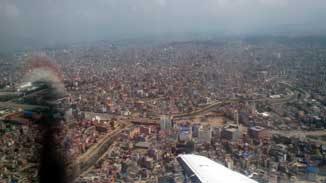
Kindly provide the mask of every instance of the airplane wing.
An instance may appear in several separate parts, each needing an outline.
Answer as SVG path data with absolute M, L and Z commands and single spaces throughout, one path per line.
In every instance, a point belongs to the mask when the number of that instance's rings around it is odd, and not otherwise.
M 251 179 L 246 176 L 232 170 L 206 157 L 198 155 L 190 154 L 182 154 L 184 155 L 179 155 L 177 158 L 179 162 L 193 183 L 259 183 Z

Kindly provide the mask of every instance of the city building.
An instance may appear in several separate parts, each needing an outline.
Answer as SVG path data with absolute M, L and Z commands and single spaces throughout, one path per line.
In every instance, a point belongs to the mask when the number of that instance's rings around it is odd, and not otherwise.
M 170 116 L 165 115 L 161 115 L 160 118 L 160 129 L 162 130 L 166 130 L 172 128 L 172 121 Z

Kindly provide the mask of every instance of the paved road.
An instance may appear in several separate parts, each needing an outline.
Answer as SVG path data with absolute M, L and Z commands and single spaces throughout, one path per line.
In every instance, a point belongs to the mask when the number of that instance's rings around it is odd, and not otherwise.
M 270 130 L 270 133 L 276 135 L 280 135 L 288 137 L 297 137 L 301 138 L 299 137 L 305 138 L 307 135 L 316 136 L 326 135 L 326 130 L 318 130 L 312 131 L 296 130 Z
M 20 108 L 24 110 L 41 109 L 45 109 L 49 108 L 45 106 L 36 105 L 22 104 L 13 102 L 18 99 L 16 99 L 16 98 L 5 102 L 0 102 L 0 108 L 9 109 L 15 109 Z M 20 98 L 26 98 L 31 96 L 35 96 L 39 94 L 43 93 L 47 91 L 47 89 L 44 89 L 37 91 L 26 95 Z M 0 92 L 0 95 L 4 93 L 2 92 Z M 10 92 L 13 93 L 14 95 L 14 92 Z M 6 93 L 8 93 L 7 91 Z
M 120 123 L 121 127 L 105 135 L 98 143 L 94 145 L 85 153 L 78 157 L 78 161 L 83 161 L 91 156 L 95 153 L 96 153 L 98 149 L 101 145 L 105 143 L 105 141 L 111 139 L 121 133 L 122 131 L 131 126 L 131 123 L 123 122 Z
M 10 102 L 0 102 L 0 108 L 11 109 L 15 109 L 20 108 L 26 110 L 30 110 L 39 108 L 40 109 L 47 109 L 47 107 L 45 106 L 33 105 L 21 104 Z
M 292 91 L 291 95 L 286 96 L 285 98 L 277 99 L 266 98 L 262 99 L 247 99 L 249 100 L 243 99 L 231 99 L 224 101 L 216 101 L 216 102 L 196 111 L 194 111 L 189 113 L 179 114 L 174 116 L 174 118 L 182 118 L 191 117 L 197 115 L 202 114 L 209 111 L 214 108 L 224 104 L 235 102 L 248 101 L 246 102 L 268 101 L 274 104 L 279 104 L 287 102 L 292 102 L 296 100 L 296 97 L 298 93 L 302 93 L 304 94 L 304 98 L 306 99 L 310 97 L 309 93 L 300 88 L 296 88 L 287 83 L 283 82 L 280 82 L 283 84 L 288 86 Z M 21 108 L 27 110 L 35 109 L 38 108 L 45 109 L 48 108 L 44 106 L 34 105 L 21 104 L 10 102 L 0 102 L 0 108 Z M 34 95 L 33 93 L 30 95 Z
M 119 121 L 121 126 L 121 127 L 107 134 L 101 139 L 100 139 L 98 143 L 94 144 L 87 152 L 78 157 L 75 166 L 77 167 L 78 171 L 78 172 L 75 178 L 76 178 L 80 175 L 84 174 L 91 169 L 92 169 L 93 165 L 101 158 L 103 158 L 103 155 L 109 150 L 111 145 L 113 144 L 115 139 L 121 132 L 130 127 L 133 125 L 130 121 Z
M 210 111 L 210 110 L 220 106 L 223 104 L 226 104 L 236 102 L 250 102 L 267 101 L 271 103 L 272 104 L 280 104 L 288 102 L 294 102 L 297 98 L 298 93 L 304 93 L 304 98 L 308 98 L 309 96 L 309 94 L 303 90 L 301 88 L 300 91 L 289 84 L 284 82 L 280 82 L 283 84 L 287 86 L 288 86 L 289 89 L 291 89 L 291 94 L 283 98 L 277 99 L 268 98 L 258 99 L 231 99 L 224 101 L 217 101 L 201 109 L 188 113 L 180 114 L 173 116 L 176 119 L 185 118 L 195 116 L 200 114 L 204 114 L 206 112 Z

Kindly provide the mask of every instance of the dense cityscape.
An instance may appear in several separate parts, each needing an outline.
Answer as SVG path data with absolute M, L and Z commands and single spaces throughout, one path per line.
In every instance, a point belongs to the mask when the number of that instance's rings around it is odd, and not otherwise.
M 325 182 L 326 178 L 326 68 L 326 46 L 324 42 L 310 37 L 300 38 L 259 38 L 219 39 L 201 41 L 147 42 L 114 42 L 104 41 L 66 45 L 59 47 L 35 50 L 26 50 L 0 55 L 0 147 L 0 182 L 9 183 L 38 182 L 38 168 L 40 164 L 37 154 L 41 148 L 41 130 L 39 126 L 47 108 L 45 100 L 57 107 L 63 116 L 56 134 L 58 150 L 65 155 L 65 163 L 68 168 L 69 180 L 76 183 L 138 182 L 151 183 L 182 183 L 191 181 L 177 155 L 184 154 L 194 154 L 204 156 L 228 168 L 260 182 Z M 50 89 L 41 83 L 45 81 L 51 82 L 60 95 L 54 97 L 47 95 Z

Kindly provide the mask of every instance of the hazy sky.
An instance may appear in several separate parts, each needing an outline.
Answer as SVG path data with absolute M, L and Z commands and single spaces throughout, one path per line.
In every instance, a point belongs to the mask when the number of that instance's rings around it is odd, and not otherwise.
M 35 45 L 52 44 L 65 42 L 88 41 L 103 39 L 116 39 L 137 37 L 151 35 L 194 33 L 218 32 L 232 34 L 289 32 L 298 33 L 304 32 L 317 33 L 323 33 L 326 29 L 326 0 L 0 0 L 0 49 L 23 46 L 30 43 Z

